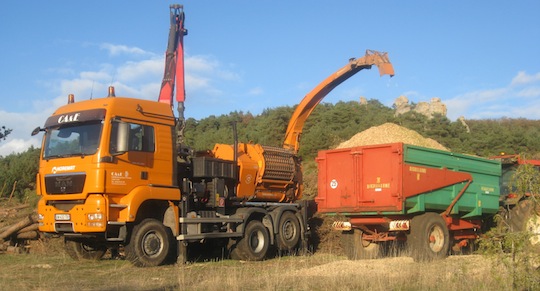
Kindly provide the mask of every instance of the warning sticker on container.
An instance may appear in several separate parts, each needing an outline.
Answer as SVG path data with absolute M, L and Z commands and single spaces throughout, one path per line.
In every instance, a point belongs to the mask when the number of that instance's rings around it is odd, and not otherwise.
M 334 180 L 330 181 L 330 186 L 332 189 L 336 189 L 338 187 L 338 183 L 337 180 L 333 179 Z

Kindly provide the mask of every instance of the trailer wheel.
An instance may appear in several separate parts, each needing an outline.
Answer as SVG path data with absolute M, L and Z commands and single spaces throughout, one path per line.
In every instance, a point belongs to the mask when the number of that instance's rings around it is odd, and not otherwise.
M 373 259 L 380 257 L 380 246 L 378 243 L 372 242 L 362 239 L 363 233 L 361 230 L 355 229 L 351 231 L 343 232 L 341 238 L 342 242 L 342 246 L 347 256 L 350 260 Z
M 514 208 L 512 208 L 508 214 L 507 222 L 509 227 L 509 230 L 517 232 L 522 231 L 527 231 L 532 235 L 529 239 L 531 245 L 538 247 L 540 246 L 540 218 L 539 214 L 535 211 L 535 202 L 529 199 L 520 201 Z
M 285 211 L 280 218 L 278 227 L 277 242 L 279 250 L 284 251 L 290 251 L 297 247 L 300 237 L 300 224 L 297 217 L 291 211 Z
M 65 239 L 64 242 L 64 248 L 66 252 L 72 259 L 77 260 L 97 260 L 101 259 L 107 250 L 105 246 L 91 243 L 69 240 Z
M 166 263 L 170 257 L 172 243 L 173 237 L 169 229 L 156 219 L 145 219 L 134 227 L 129 244 L 125 247 L 126 259 L 132 262 L 135 266 L 142 267 L 157 266 Z
M 231 250 L 231 257 L 234 259 L 252 261 L 258 261 L 262 260 L 266 257 L 269 247 L 270 242 L 269 238 L 269 234 L 267 230 L 264 225 L 260 221 L 256 220 L 251 220 L 248 224 L 245 230 L 244 235 Z
M 449 231 L 443 218 L 438 213 L 426 213 L 415 217 L 411 220 L 410 229 L 410 233 L 407 238 L 407 242 L 411 255 L 415 261 L 420 262 L 446 258 L 449 251 Z

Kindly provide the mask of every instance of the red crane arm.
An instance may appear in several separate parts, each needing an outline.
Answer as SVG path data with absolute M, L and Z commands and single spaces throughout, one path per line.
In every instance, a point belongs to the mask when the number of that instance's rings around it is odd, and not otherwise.
M 184 66 L 183 36 L 187 35 L 187 31 L 184 27 L 185 14 L 184 14 L 182 5 L 175 4 L 170 6 L 170 19 L 171 23 L 169 32 L 168 45 L 165 58 L 165 69 L 158 101 L 172 105 L 173 105 L 173 97 L 176 82 L 176 102 L 185 102 L 185 89 Z
M 305 121 L 324 97 L 336 87 L 343 82 L 361 70 L 366 69 L 370 69 L 372 65 L 376 65 L 381 76 L 387 74 L 393 77 L 394 73 L 394 69 L 388 58 L 388 54 L 370 50 L 367 50 L 365 56 L 358 59 L 350 59 L 349 63 L 328 77 L 319 84 L 310 92 L 304 97 L 295 110 L 288 125 L 283 146 L 285 148 L 298 152 L 299 146 L 299 141 Z

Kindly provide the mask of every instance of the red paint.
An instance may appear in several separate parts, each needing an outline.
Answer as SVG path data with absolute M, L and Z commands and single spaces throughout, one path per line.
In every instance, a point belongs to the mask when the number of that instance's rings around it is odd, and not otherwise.
M 472 179 L 471 174 L 410 164 L 404 163 L 402 142 L 390 144 L 366 146 L 342 149 L 323 151 L 319 152 L 317 159 L 319 172 L 317 204 L 319 212 L 339 212 L 343 213 L 374 212 L 398 212 L 403 210 L 405 199 L 409 197 Z

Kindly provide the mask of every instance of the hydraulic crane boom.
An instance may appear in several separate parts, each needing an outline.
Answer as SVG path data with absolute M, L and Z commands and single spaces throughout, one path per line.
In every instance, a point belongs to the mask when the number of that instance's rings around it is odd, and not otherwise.
M 336 87 L 343 82 L 361 70 L 366 69 L 370 69 L 372 65 L 376 65 L 379 70 L 380 76 L 387 75 L 394 76 L 394 69 L 388 58 L 388 54 L 370 50 L 367 50 L 365 56 L 358 59 L 350 59 L 349 63 L 328 77 L 319 84 L 310 92 L 302 100 L 294 112 L 288 125 L 283 146 L 284 148 L 298 152 L 299 148 L 299 140 L 305 122 L 311 113 L 324 97 Z
M 168 44 L 165 59 L 165 69 L 158 101 L 169 104 L 173 107 L 173 97 L 176 84 L 176 96 L 178 116 L 178 125 L 177 132 L 178 144 L 181 144 L 183 139 L 184 117 L 185 86 L 184 63 L 183 36 L 187 35 L 187 31 L 184 27 L 185 16 L 182 5 L 175 4 L 170 6 L 170 26 Z

